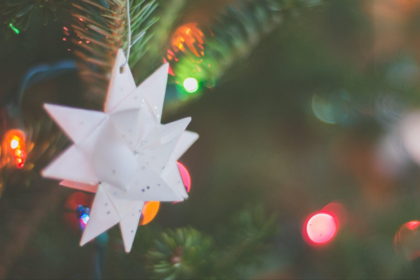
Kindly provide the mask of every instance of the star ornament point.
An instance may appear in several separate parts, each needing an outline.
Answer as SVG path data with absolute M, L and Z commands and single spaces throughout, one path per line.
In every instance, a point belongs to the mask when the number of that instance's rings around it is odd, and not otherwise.
M 41 172 L 44 177 L 61 180 L 60 185 L 89 192 L 96 193 L 88 223 L 83 233 L 80 245 L 83 245 L 119 222 L 126 252 L 130 252 L 145 201 L 182 201 L 188 197 L 179 172 L 176 162 L 198 138 L 198 133 L 185 131 L 192 118 L 186 118 L 167 124 L 160 124 L 167 81 L 168 65 L 164 65 L 137 87 L 128 64 L 121 69 L 125 62 L 124 52 L 119 49 L 112 73 L 106 101 L 103 112 L 50 104 L 43 105 L 46 111 L 74 143 Z

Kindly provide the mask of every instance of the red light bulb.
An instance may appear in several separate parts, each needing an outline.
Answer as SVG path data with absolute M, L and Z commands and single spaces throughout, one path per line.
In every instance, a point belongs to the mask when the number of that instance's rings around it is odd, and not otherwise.
M 420 257 L 420 221 L 410 221 L 402 225 L 399 229 L 395 235 L 394 240 L 394 247 L 396 252 L 402 257 L 408 260 L 412 260 L 416 259 Z
M 310 241 L 315 244 L 324 244 L 332 240 L 335 235 L 337 231 L 337 224 L 335 218 L 331 215 L 327 213 L 320 212 L 315 214 L 311 216 L 305 225 L 306 234 L 309 240 Z

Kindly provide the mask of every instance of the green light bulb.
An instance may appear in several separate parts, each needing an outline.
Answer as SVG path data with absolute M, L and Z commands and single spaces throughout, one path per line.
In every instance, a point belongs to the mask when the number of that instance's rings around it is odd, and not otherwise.
M 15 28 L 11 22 L 9 25 L 12 30 L 17 34 L 21 33 L 20 32 L 16 27 Z
M 196 79 L 194 78 L 188 78 L 184 80 L 183 85 L 186 91 L 190 93 L 196 92 L 198 89 L 198 83 Z

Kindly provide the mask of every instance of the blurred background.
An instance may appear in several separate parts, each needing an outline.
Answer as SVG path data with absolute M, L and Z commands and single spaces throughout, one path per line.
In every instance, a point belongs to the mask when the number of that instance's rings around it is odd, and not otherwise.
M 102 110 L 114 57 L 118 48 L 128 49 L 126 0 L 3 0 L 0 4 L 0 118 L 1 122 L 0 279 L 211 279 L 416 279 L 420 277 L 420 174 L 420 0 L 213 0 L 130 0 L 132 35 L 130 65 L 138 84 L 166 61 L 170 66 L 163 118 L 165 123 L 188 116 L 193 118 L 188 130 L 200 133 L 200 138 L 180 160 L 190 174 L 183 178 L 190 198 L 182 203 L 153 204 L 143 215 L 131 253 L 125 254 L 119 229 L 115 227 L 83 247 L 78 245 L 84 227 L 88 221 L 93 195 L 59 186 L 58 182 L 41 178 L 40 170 L 71 143 L 42 110 L 45 102 L 89 109 Z M 20 153 L 7 147 L 18 138 Z

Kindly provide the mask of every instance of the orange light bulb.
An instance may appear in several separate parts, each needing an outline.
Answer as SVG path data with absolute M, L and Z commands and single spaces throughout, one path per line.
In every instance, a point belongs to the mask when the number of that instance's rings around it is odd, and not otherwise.
M 171 39 L 171 45 L 174 51 L 176 52 L 180 51 L 185 52 L 187 51 L 184 46 L 184 44 L 187 46 L 188 50 L 192 52 L 195 56 L 199 57 L 203 56 L 197 51 L 197 47 L 202 49 L 205 41 L 205 36 L 203 32 L 197 27 L 197 23 L 188 23 L 178 28 L 173 35 Z
M 18 147 L 19 145 L 19 141 L 15 139 L 14 138 L 11 142 L 11 148 L 14 149 Z
M 9 156 L 11 157 L 14 164 L 19 168 L 23 168 L 26 158 L 26 153 L 25 136 L 24 132 L 18 129 L 12 129 L 7 132 L 4 138 L 4 147 L 8 147 L 10 150 Z
M 149 223 L 154 219 L 158 212 L 160 206 L 160 202 L 158 201 L 149 201 L 145 203 L 142 210 L 139 226 L 140 225 L 145 225 Z

